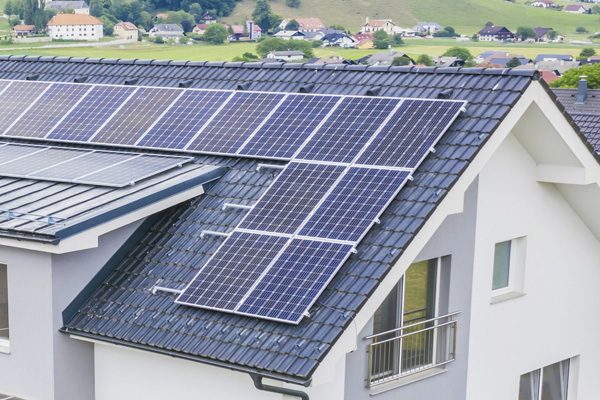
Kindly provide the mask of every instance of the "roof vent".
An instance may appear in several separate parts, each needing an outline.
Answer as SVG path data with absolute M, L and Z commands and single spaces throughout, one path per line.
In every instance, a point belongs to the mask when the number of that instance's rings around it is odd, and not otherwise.
M 301 86 L 299 90 L 299 93 L 310 93 L 312 92 L 314 88 L 314 84 L 306 84 L 308 85 Z
M 440 91 L 437 96 L 438 99 L 450 99 L 453 93 L 453 90 L 451 89 L 447 89 Z
M 132 78 L 128 79 L 125 79 L 124 84 L 125 85 L 134 85 L 138 83 L 139 79 L 140 78 Z
M 40 76 L 36 74 L 37 75 L 29 75 L 25 77 L 27 78 L 24 78 L 28 81 L 34 81 L 38 80 Z
M 193 80 L 184 80 L 186 81 L 181 81 L 178 83 L 178 87 L 183 88 L 188 88 L 193 84 Z
M 238 84 L 236 90 L 248 90 L 250 87 L 252 83 L 250 82 L 246 82 Z
M 367 96 L 375 96 L 379 95 L 380 91 L 381 91 L 381 87 L 372 87 L 368 89 L 365 94 Z
M 89 78 L 86 76 L 78 76 L 73 79 L 73 82 L 78 83 L 84 83 Z
M 587 76 L 581 76 L 579 82 L 575 105 L 576 104 L 584 104 L 585 101 L 587 97 L 587 79 L 586 81 Z

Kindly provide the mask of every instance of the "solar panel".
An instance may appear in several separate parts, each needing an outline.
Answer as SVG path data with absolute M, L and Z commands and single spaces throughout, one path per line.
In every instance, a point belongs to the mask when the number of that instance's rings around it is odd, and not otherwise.
M 33 82 L 15 81 L 3 91 L 0 97 L 0 101 L 2 105 L 0 108 L 0 134 L 4 134 L 7 128 L 9 128 L 23 113 L 45 90 L 49 88 L 50 84 L 43 82 Z
M 257 280 L 264 272 L 280 250 L 284 247 L 288 239 L 283 237 L 239 232 L 234 231 L 223 243 L 219 249 L 201 270 L 176 300 L 177 303 L 227 311 L 233 311 Z
M 236 92 L 233 96 L 205 127 L 186 149 L 190 151 L 206 152 L 228 154 L 235 154 L 253 132 L 273 110 L 283 98 L 285 94 L 268 93 Z
M 45 168 L 51 165 L 77 157 L 89 151 L 85 150 L 70 149 L 58 148 L 50 148 L 48 147 L 37 152 L 31 153 L 28 155 L 0 165 L 0 175 L 5 176 L 16 176 L 23 177 Z
M 130 159 L 137 155 L 129 153 L 120 153 L 99 151 L 97 152 L 89 152 L 84 155 L 45 169 L 35 173 L 36 179 L 42 179 L 62 181 L 75 181 L 76 179 L 107 168 Z M 0 175 L 2 170 L 0 165 Z
M 405 100 L 389 121 L 366 149 L 357 162 L 357 164 L 415 168 L 448 128 L 458 115 L 465 103 L 453 101 L 425 100 Z
M 212 91 L 203 91 L 196 90 L 192 91 L 186 91 L 182 96 L 152 128 L 140 140 L 137 145 L 143 147 L 151 147 L 169 149 L 183 149 L 200 129 L 226 100 L 232 95 L 232 92 Z
M 405 171 L 351 167 L 304 226 L 298 235 L 348 241 L 358 242 L 391 201 L 401 188 L 409 176 L 409 172 Z
M 331 115 L 294 158 L 300 159 L 350 163 L 355 158 L 401 100 L 396 99 L 369 97 L 346 97 Z
M 319 125 L 340 99 L 340 96 L 319 96 L 289 95 L 283 104 L 279 107 L 275 111 L 258 130 L 251 139 L 240 151 L 239 155 L 248 155 L 277 158 L 291 158 L 314 130 Z
M 121 109 L 114 113 L 110 120 L 90 140 L 91 142 L 113 144 L 132 145 L 136 143 L 142 136 L 171 104 L 178 96 L 182 94 L 181 90 L 174 89 L 152 88 L 140 88 L 125 104 Z
M 292 162 L 283 170 L 254 207 L 238 225 L 239 229 L 245 229 L 290 234 L 294 233 L 308 216 L 315 208 L 338 178 L 344 171 L 345 167 L 319 164 L 300 163 Z
M 49 133 L 46 138 L 53 140 L 62 140 L 83 142 L 87 142 L 94 134 L 127 99 L 138 88 L 130 87 L 104 86 L 95 86 L 87 94 L 64 118 L 54 130 Z
M 350 254 L 352 249 L 352 245 L 319 241 L 294 239 L 285 249 L 236 311 L 237 313 L 244 314 L 297 324 L 313 304 Z
M 0 166 L 4 164 L 17 159 L 40 151 L 45 149 L 45 147 L 30 145 L 4 144 L 0 145 Z

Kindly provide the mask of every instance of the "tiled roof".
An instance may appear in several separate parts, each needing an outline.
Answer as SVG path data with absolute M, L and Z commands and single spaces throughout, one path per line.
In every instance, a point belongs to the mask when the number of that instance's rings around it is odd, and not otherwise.
M 61 11 L 63 9 L 71 7 L 71 8 L 78 9 L 85 9 L 89 8 L 86 2 L 84 1 L 49 1 L 46 3 L 46 7 L 51 8 L 58 9 L 56 10 Z
M 587 96 L 584 102 L 581 104 L 576 104 L 576 97 L 578 89 L 572 88 L 557 88 L 552 90 L 559 101 L 570 114 L 596 114 L 600 115 L 600 89 L 587 89 Z
M 138 29 L 135 24 L 134 24 L 130 22 L 120 22 L 115 25 L 116 28 L 118 26 L 123 28 L 125 30 L 130 30 L 137 31 Z
M 600 114 L 578 114 L 572 113 L 571 115 L 574 121 L 577 125 L 581 131 L 586 137 L 590 145 L 595 149 L 596 153 L 600 154 Z
M 493 35 L 498 34 L 501 32 L 510 32 L 508 29 L 502 26 L 485 26 L 485 27 L 481 29 L 478 33 L 482 35 Z
M 369 232 L 320 297 L 311 312 L 298 326 L 177 305 L 172 295 L 150 292 L 154 285 L 173 288 L 183 288 L 224 239 L 217 237 L 199 238 L 203 229 L 230 232 L 244 215 L 239 211 L 222 211 L 223 203 L 253 204 L 277 175 L 273 170 L 255 170 L 259 160 L 207 156 L 197 157 L 197 163 L 229 166 L 229 171 L 202 196 L 165 214 L 133 248 L 128 255 L 78 309 L 65 328 L 67 332 L 214 364 L 223 364 L 233 368 L 247 369 L 293 381 L 307 381 L 339 337 L 406 248 L 473 158 L 538 73 L 526 71 L 445 68 L 381 67 L 334 65 L 143 61 L 18 57 L 0 57 L 0 78 L 19 79 L 35 74 L 42 80 L 69 81 L 78 76 L 89 76 L 88 82 L 121 84 L 127 79 L 138 77 L 138 85 L 174 87 L 185 81 L 190 88 L 235 89 L 242 83 L 249 82 L 251 91 L 299 92 L 301 88 L 320 93 L 364 95 L 375 88 L 380 96 L 460 99 L 469 101 L 466 113 L 460 116 L 415 173 L 413 181 L 406 185 L 380 218 L 381 222 Z
M 35 25 L 17 25 L 13 27 L 14 32 L 15 31 L 32 31 L 36 30 Z
M 48 22 L 48 26 L 78 25 L 103 25 L 103 23 L 95 17 L 90 15 L 80 14 L 57 14 Z
M 539 39 L 549 32 L 553 28 L 536 27 L 534 28 L 533 28 L 536 34 L 536 39 Z
M 559 60 L 570 61 L 574 60 L 574 56 L 567 54 L 538 54 L 535 59 L 536 63 L 540 61 L 549 60 Z
M 392 23 L 393 24 L 391 20 L 371 20 L 361 25 L 363 26 L 382 27 L 388 23 Z

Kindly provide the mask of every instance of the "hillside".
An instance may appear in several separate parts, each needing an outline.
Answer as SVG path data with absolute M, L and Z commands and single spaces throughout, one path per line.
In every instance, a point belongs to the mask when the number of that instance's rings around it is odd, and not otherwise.
M 583 15 L 547 10 L 524 5 L 524 1 L 512 3 L 501 0 L 337 0 L 301 0 L 301 7 L 297 9 L 287 7 L 284 0 L 269 1 L 274 13 L 285 17 L 320 17 L 326 25 L 339 24 L 352 32 L 356 32 L 367 16 L 376 19 L 391 19 L 400 26 L 411 27 L 418 22 L 431 21 L 437 22 L 443 26 L 453 25 L 457 32 L 470 35 L 478 31 L 486 22 L 491 21 L 498 25 L 505 25 L 514 31 L 519 26 L 549 26 L 563 34 L 573 35 L 577 26 L 585 26 L 589 32 L 600 31 L 600 19 L 598 15 Z M 250 17 L 255 4 L 254 0 L 241 0 L 232 15 L 224 19 L 229 22 L 239 22 Z

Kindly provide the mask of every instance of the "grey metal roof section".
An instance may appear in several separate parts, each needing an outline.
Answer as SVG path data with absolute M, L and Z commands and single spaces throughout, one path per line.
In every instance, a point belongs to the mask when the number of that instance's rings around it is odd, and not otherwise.
M 193 88 L 234 89 L 241 83 L 250 81 L 252 90 L 286 92 L 297 92 L 311 84 L 311 93 L 329 93 L 363 95 L 378 88 L 377 95 L 419 98 L 449 98 L 469 101 L 467 112 L 460 116 L 414 174 L 414 180 L 405 186 L 380 218 L 381 222 L 368 233 L 312 308 L 310 318 L 305 318 L 298 326 L 176 305 L 172 294 L 151 291 L 154 286 L 182 289 L 224 240 L 216 236 L 199 237 L 203 230 L 230 232 L 245 214 L 235 209 L 222 210 L 223 203 L 253 204 L 278 174 L 274 169 L 256 169 L 259 160 L 216 157 L 197 157 L 197 163 L 227 165 L 228 172 L 210 187 L 206 194 L 176 208 L 162 217 L 103 281 L 67 322 L 64 330 L 70 333 L 209 363 L 253 371 L 291 381 L 306 382 L 341 334 L 459 177 L 538 73 L 526 71 L 445 68 L 381 67 L 329 65 L 237 63 L 170 62 L 22 57 L 1 57 L 0 62 L 0 78 L 24 79 L 27 75 L 38 74 L 42 80 L 71 81 L 78 76 L 87 76 L 94 83 L 119 83 L 136 76 L 139 85 L 174 87 L 185 81 Z
M 196 186 L 212 181 L 224 173 L 224 168 L 213 165 L 188 164 L 180 168 L 173 169 L 139 182 L 135 185 L 119 188 L 98 186 L 83 184 L 55 182 L 21 178 L 0 177 L 0 237 L 6 237 L 56 243 L 65 238 L 147 206 Z

